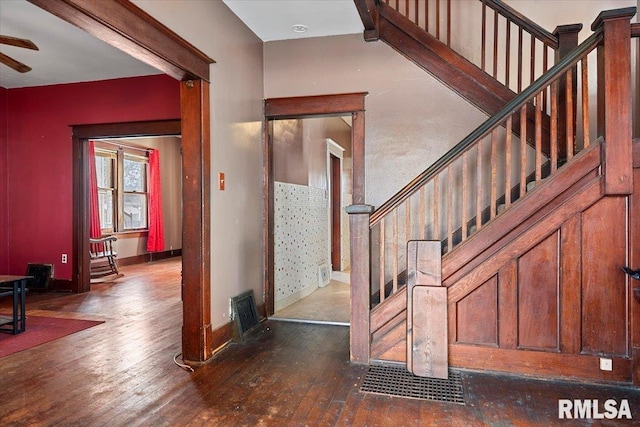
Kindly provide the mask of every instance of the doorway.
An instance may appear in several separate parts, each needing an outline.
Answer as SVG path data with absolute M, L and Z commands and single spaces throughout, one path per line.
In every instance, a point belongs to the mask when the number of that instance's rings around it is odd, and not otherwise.
M 265 209 L 266 215 L 264 228 L 265 242 L 265 305 L 268 316 L 273 316 L 275 309 L 275 214 L 275 198 L 274 139 L 274 125 L 277 120 L 310 118 L 315 117 L 333 117 L 346 116 L 351 125 L 352 157 L 352 169 L 351 173 L 352 191 L 352 204 L 364 204 L 364 98 L 367 93 L 353 93 L 338 95 L 326 95 L 305 97 L 266 99 L 265 105 L 264 143 L 265 185 Z M 350 312 L 350 323 L 353 336 L 354 328 L 354 319 L 361 310 L 362 302 L 353 298 L 354 288 L 350 284 L 349 289 L 351 307 Z M 360 322 L 355 321 L 355 332 L 360 333 Z M 328 265 L 331 259 L 327 259 Z
M 74 255 L 78 268 L 78 274 L 73 278 L 77 280 L 76 292 L 85 292 L 90 291 L 91 284 L 90 275 L 89 244 L 89 228 L 87 219 L 89 218 L 89 174 L 90 166 L 88 144 L 89 140 L 109 140 L 127 138 L 173 136 L 178 138 L 181 134 L 181 125 L 180 120 L 136 122 L 102 125 L 81 125 L 72 127 L 74 160 L 74 206 L 74 223 L 82 224 L 78 227 L 74 227 Z
M 212 59 L 135 6 L 116 2 L 98 2 L 92 5 L 91 12 L 62 3 L 43 0 L 31 0 L 32 3 L 121 50 L 181 81 L 181 109 L 183 176 L 189 176 L 188 185 L 183 185 L 183 211 L 190 212 L 189 217 L 184 219 L 183 242 L 183 284 L 182 293 L 183 305 L 191 309 L 183 311 L 182 348 L 184 361 L 202 362 L 210 358 L 217 343 L 213 340 L 211 324 L 210 257 L 209 212 L 210 194 L 207 190 L 210 180 L 210 133 L 209 76 Z M 88 259 L 88 251 L 81 236 L 82 230 L 88 229 L 88 218 L 79 216 L 80 209 L 87 204 L 82 180 L 74 180 L 73 258 L 72 284 L 82 293 L 84 284 L 88 282 L 86 266 Z M 73 134 L 73 153 L 77 156 L 86 145 L 79 142 L 82 136 Z M 73 171 L 76 177 L 86 173 L 86 161 L 78 166 L 83 169 Z M 83 135 L 87 139 L 94 135 Z
M 112 245 L 117 254 L 116 266 L 93 269 L 95 265 L 105 264 L 103 260 L 93 259 L 91 267 L 91 282 L 112 281 L 117 267 L 135 264 L 149 263 L 181 255 L 182 243 L 182 197 L 180 135 L 150 135 L 132 138 L 114 137 L 91 139 L 94 146 L 94 159 L 96 173 L 95 192 L 96 198 L 90 202 L 95 205 L 97 215 L 94 219 L 100 223 L 100 229 L 95 231 L 95 237 L 111 236 L 117 239 Z
M 291 319 L 321 323 L 349 325 L 349 276 L 339 281 L 332 275 L 341 272 L 343 263 L 348 264 L 348 258 L 343 260 L 340 254 L 348 252 L 348 236 L 340 233 L 348 230 L 348 218 L 343 217 L 343 200 L 351 200 L 351 195 L 343 194 L 345 189 L 352 189 L 350 172 L 343 177 L 343 158 L 351 165 L 351 128 L 347 121 L 338 116 L 308 117 L 272 121 L 274 184 L 275 317 L 279 319 Z

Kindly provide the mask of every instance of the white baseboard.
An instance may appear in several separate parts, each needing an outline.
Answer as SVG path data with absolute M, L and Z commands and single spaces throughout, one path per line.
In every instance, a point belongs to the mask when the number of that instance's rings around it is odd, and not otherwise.
M 349 272 L 337 271 L 332 271 L 331 274 L 331 279 L 334 280 L 345 283 L 350 283 L 350 274 Z
M 319 287 L 317 285 L 313 286 L 313 285 L 304 288 L 290 295 L 279 300 L 274 300 L 274 311 L 276 312 L 288 306 L 309 295 L 315 291 Z

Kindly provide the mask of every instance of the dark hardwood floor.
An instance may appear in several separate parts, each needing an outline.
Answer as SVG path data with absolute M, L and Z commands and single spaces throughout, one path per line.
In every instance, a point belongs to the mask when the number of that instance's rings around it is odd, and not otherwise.
M 466 405 L 364 394 L 359 391 L 367 367 L 349 364 L 349 331 L 348 327 L 268 321 L 263 324 L 263 330 L 246 344 L 231 344 L 209 363 L 190 373 L 174 365 L 173 358 L 181 349 L 180 259 L 174 259 L 151 264 L 123 267 L 124 278 L 115 283 L 96 284 L 89 294 L 28 294 L 27 314 L 105 320 L 103 324 L 0 359 L 0 426 L 413 426 L 444 425 L 466 426 L 555 425 L 630 425 L 640 420 L 640 389 L 529 379 L 467 372 L 462 373 Z M 634 420 L 558 420 L 558 399 L 598 399 L 601 406 L 606 399 L 628 400 Z M 0 308 L 7 308 L 7 298 L 0 300 Z

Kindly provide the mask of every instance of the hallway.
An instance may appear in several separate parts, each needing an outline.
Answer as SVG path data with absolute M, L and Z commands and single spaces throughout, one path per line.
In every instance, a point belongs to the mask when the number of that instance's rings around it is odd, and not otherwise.
M 125 277 L 116 282 L 97 285 L 90 294 L 28 294 L 27 314 L 106 320 L 103 324 L 7 357 L 0 359 L 0 388 L 3 398 L 0 408 L 0 425 L 7 426 L 316 426 L 417 426 L 440 425 L 476 426 L 537 425 L 591 425 L 590 420 L 574 421 L 558 420 L 558 399 L 598 399 L 602 403 L 607 399 L 628 400 L 634 420 L 601 420 L 602 425 L 630 425 L 640 417 L 640 389 L 548 381 L 462 372 L 465 405 L 364 394 L 359 391 L 367 368 L 349 363 L 349 329 L 341 326 L 303 324 L 270 320 L 264 323 L 262 332 L 243 345 L 231 344 L 207 364 L 190 373 L 176 366 L 172 359 L 181 347 L 180 259 L 174 259 L 151 264 L 122 267 Z M 7 301 L 0 300 L 0 308 L 7 308 Z

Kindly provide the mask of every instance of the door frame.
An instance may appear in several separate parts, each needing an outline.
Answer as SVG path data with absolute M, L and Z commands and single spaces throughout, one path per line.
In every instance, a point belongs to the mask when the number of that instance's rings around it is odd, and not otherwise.
M 351 136 L 353 163 L 353 204 L 364 204 L 365 188 L 365 170 L 364 166 L 365 152 L 364 146 L 365 116 L 364 102 L 367 92 L 354 93 L 266 99 L 264 105 L 263 141 L 264 207 L 263 231 L 264 269 L 264 290 L 265 312 L 266 317 L 273 315 L 275 306 L 274 269 L 274 172 L 273 161 L 272 120 L 352 115 L 352 132 Z M 362 304 L 351 298 L 351 315 L 354 316 L 354 304 Z
M 328 214 L 329 220 L 329 260 L 332 271 L 342 271 L 342 204 L 342 194 L 343 148 L 327 137 L 327 174 L 329 182 L 328 188 L 329 196 L 329 210 Z
M 126 53 L 180 81 L 181 124 L 183 163 L 183 290 L 182 358 L 189 363 L 202 363 L 212 356 L 214 347 L 211 325 L 210 254 L 210 115 L 209 76 L 212 59 L 131 2 L 121 1 L 66 0 L 62 1 L 38 0 L 27 0 L 31 3 Z M 80 224 L 87 219 L 79 218 Z M 81 256 L 76 254 L 74 260 Z
M 89 139 L 167 136 L 181 136 L 181 125 L 180 120 L 164 120 L 159 121 L 131 122 L 108 124 L 76 125 L 72 126 L 73 177 L 73 233 L 72 256 L 75 261 L 72 266 L 72 292 L 82 293 L 90 291 L 90 261 L 89 257 L 90 217 L 89 183 L 90 167 L 88 151 L 88 143 Z

